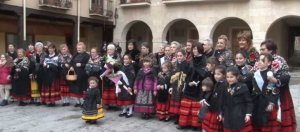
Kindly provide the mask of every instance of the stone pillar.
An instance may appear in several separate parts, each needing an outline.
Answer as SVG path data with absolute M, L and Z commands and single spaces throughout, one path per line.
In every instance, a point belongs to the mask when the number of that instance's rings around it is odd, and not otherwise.
M 17 48 L 21 48 L 26 49 L 27 47 L 26 41 L 24 41 L 24 34 L 23 36 L 24 28 L 23 22 L 24 18 L 23 13 L 22 11 L 18 12 L 17 13 L 18 18 L 17 31 L 17 42 L 16 46 Z

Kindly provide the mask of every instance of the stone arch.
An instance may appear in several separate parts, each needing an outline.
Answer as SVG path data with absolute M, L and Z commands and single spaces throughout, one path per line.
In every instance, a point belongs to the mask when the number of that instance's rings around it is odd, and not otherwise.
M 300 63 L 300 16 L 292 15 L 287 15 L 276 19 L 275 21 L 271 23 L 267 30 L 266 34 L 266 38 L 269 39 L 273 39 L 277 45 L 278 47 L 278 54 L 282 56 L 287 60 L 289 64 L 294 65 L 299 65 Z
M 218 21 L 213 27 L 210 34 L 210 39 L 211 37 L 214 43 L 214 46 L 217 41 L 217 38 L 221 35 L 227 35 L 229 42 L 228 48 L 231 48 L 232 51 L 235 52 L 238 50 L 238 45 L 236 37 L 239 32 L 244 31 L 250 31 L 252 34 L 252 31 L 248 23 L 244 20 L 240 18 L 236 17 L 227 17 Z
M 164 28 L 162 34 L 162 39 L 165 41 L 177 41 L 183 44 L 189 39 L 199 40 L 199 34 L 198 30 L 195 25 L 194 23 L 187 19 L 182 18 L 178 18 L 178 19 L 173 20 L 168 23 L 167 24 Z M 177 25 L 181 25 L 180 27 Z

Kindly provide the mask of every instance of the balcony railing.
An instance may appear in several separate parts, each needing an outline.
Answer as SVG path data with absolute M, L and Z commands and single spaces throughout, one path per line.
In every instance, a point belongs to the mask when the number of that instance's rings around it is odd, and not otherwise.
M 39 6 L 42 7 L 48 7 L 52 8 L 65 9 L 65 10 L 68 9 L 72 8 L 72 4 L 73 0 L 39 0 Z
M 89 10 L 90 15 L 95 16 L 101 16 L 105 17 L 112 18 L 113 14 L 113 1 L 111 0 L 103 0 L 105 1 L 101 1 L 100 3 L 94 3 L 90 1 L 90 12 Z
M 120 5 L 121 3 L 121 7 L 134 6 L 149 6 L 151 4 L 151 0 L 121 0 Z

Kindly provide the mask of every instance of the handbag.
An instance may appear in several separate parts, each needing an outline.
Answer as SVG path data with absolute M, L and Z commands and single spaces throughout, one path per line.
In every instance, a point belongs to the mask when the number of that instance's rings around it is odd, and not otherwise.
M 77 75 L 73 67 L 71 67 L 68 71 L 66 76 L 66 80 L 71 81 L 76 81 L 77 79 Z
M 205 119 L 206 113 L 208 112 L 208 108 L 210 108 L 206 105 L 205 105 L 203 106 L 202 106 L 198 114 L 198 121 L 201 122 Z

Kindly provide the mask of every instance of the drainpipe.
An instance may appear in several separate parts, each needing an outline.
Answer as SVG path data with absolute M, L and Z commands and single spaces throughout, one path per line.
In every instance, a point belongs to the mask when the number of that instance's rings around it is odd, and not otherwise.
M 26 45 L 26 26 L 27 28 L 26 23 L 26 17 L 27 19 L 26 10 L 26 0 L 23 0 L 23 43 L 22 41 L 23 45 L 22 43 L 23 46 Z M 25 48 L 24 46 L 23 48 Z
M 77 24 L 78 22 L 77 27 L 77 42 L 81 41 L 80 40 L 80 11 L 81 9 L 80 4 L 80 0 L 78 0 L 77 7 Z

